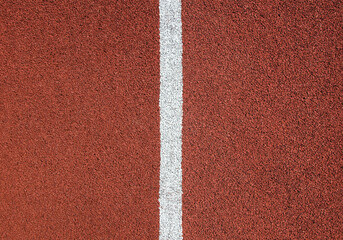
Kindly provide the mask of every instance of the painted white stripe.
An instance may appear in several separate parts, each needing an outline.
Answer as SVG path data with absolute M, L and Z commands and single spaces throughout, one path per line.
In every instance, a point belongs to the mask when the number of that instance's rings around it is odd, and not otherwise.
M 181 167 L 182 155 L 182 94 L 183 87 L 182 80 L 182 33 L 181 10 L 181 0 L 159 0 L 160 20 L 160 120 L 161 155 L 160 170 L 160 189 L 159 193 L 160 211 L 160 240 L 171 239 L 173 240 L 182 239 L 182 171 Z

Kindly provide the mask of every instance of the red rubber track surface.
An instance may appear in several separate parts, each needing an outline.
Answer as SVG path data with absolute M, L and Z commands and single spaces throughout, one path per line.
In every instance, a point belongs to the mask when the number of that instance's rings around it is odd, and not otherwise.
M 342 239 L 343 156 L 342 139 L 343 126 L 342 97 L 343 88 L 342 75 L 342 5 L 340 1 L 256 1 L 200 1 L 182 0 L 183 37 L 184 51 L 183 60 L 184 82 L 183 159 L 183 225 L 184 239 Z
M 158 0 L 123 1 L 86 1 L 1 1 L 0 6 L 0 80 L 1 115 L 0 152 L 0 238 L 5 239 L 158 239 L 159 139 L 159 33 Z

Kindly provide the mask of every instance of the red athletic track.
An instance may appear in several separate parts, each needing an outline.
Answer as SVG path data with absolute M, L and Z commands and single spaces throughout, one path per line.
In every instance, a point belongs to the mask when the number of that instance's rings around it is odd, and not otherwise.
M 183 167 L 183 226 L 185 239 L 343 239 L 343 170 L 343 135 L 342 30 L 342 5 L 340 1 L 256 1 L 199 1 L 183 0 L 182 9 L 184 53 L 183 63 L 184 77 Z
M 0 149 L 1 153 L 0 172 L 0 239 L 157 239 L 159 228 L 158 193 L 159 189 L 159 62 L 159 33 L 158 0 L 134 1 L 5 1 L 0 2 L 1 33 L 0 37 L 1 121 Z
M 257 1 L 198 1 L 182 0 L 182 12 L 184 51 L 183 61 L 184 83 L 183 160 L 183 239 L 342 239 L 343 217 L 343 151 L 342 42 L 342 5 L 340 1 Z M 159 223 L 158 201 L 160 148 L 159 131 L 159 17 L 157 0 L 117 1 L 5 1 L 0 2 L 0 221 L 0 239 L 158 239 Z

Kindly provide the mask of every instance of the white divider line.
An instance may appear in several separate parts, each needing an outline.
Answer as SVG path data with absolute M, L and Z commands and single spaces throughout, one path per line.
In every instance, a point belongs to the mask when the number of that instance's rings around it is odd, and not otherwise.
M 182 93 L 183 89 L 182 76 L 182 33 L 181 10 L 181 0 L 159 0 L 160 22 L 160 99 L 159 103 L 160 107 L 160 139 L 161 143 L 160 182 L 159 200 L 160 204 L 160 230 L 159 240 L 173 239 L 172 240 L 182 239 L 182 171 L 181 167 L 182 155 Z

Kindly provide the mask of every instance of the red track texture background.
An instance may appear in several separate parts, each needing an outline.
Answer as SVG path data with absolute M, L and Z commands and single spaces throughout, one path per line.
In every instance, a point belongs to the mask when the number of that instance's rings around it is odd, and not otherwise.
M 342 239 L 343 155 L 342 143 L 343 124 L 342 39 L 342 4 L 338 1 L 253 1 L 198 1 L 183 0 L 183 33 L 184 55 L 183 59 L 184 81 L 183 164 L 183 222 L 185 239 Z
M 343 239 L 343 156 L 342 1 L 200 1 L 182 0 L 183 48 L 183 239 Z M 155 0 L 125 1 L 4 1 L 0 5 L 0 239 L 159 239 L 159 168 L 160 164 L 159 101 L 159 2 Z
M 2 0 L 1 7 L 1 90 L 1 203 L 0 238 L 13 239 L 158 239 L 159 228 L 158 191 L 159 187 L 159 34 L 158 1 L 104 1 L 97 3 L 93 1 L 21 1 L 17 3 Z

